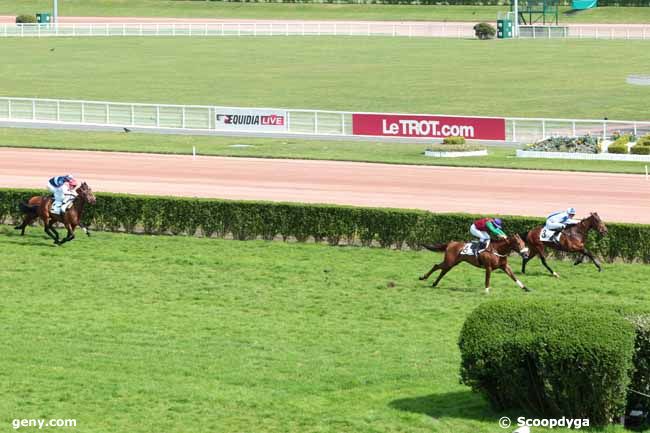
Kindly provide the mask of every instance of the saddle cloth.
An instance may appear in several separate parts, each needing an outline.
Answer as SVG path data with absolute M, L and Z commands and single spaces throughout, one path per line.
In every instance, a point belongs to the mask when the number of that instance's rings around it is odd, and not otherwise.
M 65 213 L 72 205 L 74 201 L 74 197 L 70 197 L 69 199 L 67 196 L 65 200 L 64 198 L 64 201 L 61 206 L 61 215 L 65 214 Z M 52 204 L 50 210 L 52 213 L 55 209 L 54 208 L 54 201 L 52 201 Z
M 554 242 L 551 239 L 554 234 L 554 231 L 543 228 L 540 233 L 540 241 L 545 242 Z M 562 234 L 561 233 L 558 237 L 558 241 L 561 238 Z
M 461 251 L 460 250 L 460 255 L 469 255 L 473 256 L 477 254 L 477 253 L 476 249 L 477 250 L 479 246 L 478 243 L 474 242 L 467 242 L 469 243 L 465 243 Z M 480 249 L 482 250 L 478 250 L 479 253 L 485 250 L 486 249 Z

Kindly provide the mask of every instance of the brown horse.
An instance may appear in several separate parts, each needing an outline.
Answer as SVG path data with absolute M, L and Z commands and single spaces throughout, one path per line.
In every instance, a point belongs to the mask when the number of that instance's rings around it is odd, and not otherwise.
M 21 230 L 20 236 L 24 236 L 25 230 L 27 226 L 32 224 L 37 220 L 39 216 L 37 212 L 32 212 L 30 211 L 24 214 L 22 223 L 14 227 L 17 230 Z M 42 196 L 32 196 L 25 205 L 32 208 L 41 206 L 41 203 L 44 197 Z M 83 229 L 87 236 L 92 236 L 90 231 L 80 220 L 79 227 Z
M 90 187 L 84 182 L 76 191 L 76 196 L 71 206 L 67 209 L 63 215 L 51 214 L 50 210 L 53 199 L 51 196 L 44 196 L 40 197 L 40 201 L 33 197 L 28 204 L 21 203 L 20 208 L 26 216 L 22 224 L 15 228 L 24 230 L 25 221 L 32 221 L 39 217 L 43 221 L 45 233 L 51 237 L 56 245 L 60 245 L 75 238 L 74 231 L 79 224 L 83 214 L 85 204 L 96 204 L 96 199 Z M 53 225 L 58 222 L 63 223 L 67 231 L 67 236 L 61 240 Z
M 530 256 L 522 261 L 522 273 L 525 273 L 526 265 L 528 261 L 538 255 L 546 269 L 554 276 L 559 278 L 558 274 L 550 268 L 546 261 L 545 251 L 545 247 L 549 247 L 559 251 L 570 252 L 577 252 L 581 254 L 574 264 L 577 265 L 583 262 L 585 256 L 590 258 L 599 271 L 602 271 L 600 264 L 594 257 L 592 253 L 585 248 L 585 241 L 590 230 L 594 229 L 602 236 L 606 235 L 608 231 L 605 225 L 602 221 L 597 213 L 593 211 L 588 218 L 582 219 L 579 223 L 569 226 L 562 230 L 562 235 L 560 238 L 559 244 L 554 242 L 541 242 L 540 235 L 545 226 L 537 227 L 528 232 L 521 235 L 530 249 Z
M 486 293 L 489 293 L 490 287 L 490 278 L 492 270 L 501 269 L 521 288 L 526 291 L 530 291 L 521 281 L 516 278 L 512 270 L 508 264 L 508 255 L 513 251 L 517 251 L 525 260 L 528 256 L 528 249 L 519 235 L 516 234 L 505 239 L 491 241 L 487 249 L 481 252 L 478 256 L 473 254 L 460 254 L 466 243 L 464 242 L 453 241 L 448 243 L 435 245 L 431 246 L 427 245 L 422 245 L 428 250 L 440 252 L 445 251 L 444 260 L 440 263 L 433 266 L 431 270 L 418 279 L 425 280 L 436 270 L 441 270 L 440 274 L 431 287 L 435 287 L 439 282 L 453 267 L 462 262 L 467 262 L 474 266 L 485 269 L 485 287 Z

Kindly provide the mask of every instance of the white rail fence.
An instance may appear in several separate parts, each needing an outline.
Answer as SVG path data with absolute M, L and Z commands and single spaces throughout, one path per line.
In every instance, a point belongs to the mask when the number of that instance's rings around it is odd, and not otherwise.
M 436 23 L 408 24 L 367 22 L 297 22 L 293 23 L 235 22 L 192 23 L 74 23 L 44 24 L 0 24 L 0 36 L 9 37 L 32 37 L 125 36 L 247 36 L 368 36 L 473 38 L 474 32 L 471 24 L 455 23 Z
M 322 137 L 353 137 L 352 112 L 289 109 L 145 104 L 92 101 L 22 98 L 0 97 L 0 121 L 19 122 L 29 124 L 83 125 L 92 126 L 139 128 L 143 130 L 167 130 L 212 132 L 218 134 L 225 131 L 232 132 L 264 134 L 280 133 L 291 135 L 310 135 Z M 634 121 L 531 118 L 530 118 L 506 118 L 506 141 L 513 142 L 529 143 L 553 136 L 579 136 L 587 134 L 609 138 L 614 132 L 631 133 L 638 136 L 650 133 L 650 122 Z M 283 118 L 281 131 L 269 125 L 265 129 L 253 126 L 242 125 L 235 129 L 218 121 L 225 114 L 247 112 L 280 113 Z M 376 137 L 381 140 L 387 137 Z M 410 138 L 402 138 L 403 142 Z
M 340 22 L 233 22 L 193 23 L 69 23 L 49 24 L 0 24 L 0 37 L 77 37 L 96 36 L 100 37 L 123 36 L 182 36 L 186 37 L 227 36 L 377 36 L 402 37 L 475 38 L 473 23 L 418 23 Z M 520 35 L 523 38 L 634 39 L 639 40 L 650 40 L 650 25 L 632 25 L 573 25 L 564 27 L 544 26 L 520 26 Z

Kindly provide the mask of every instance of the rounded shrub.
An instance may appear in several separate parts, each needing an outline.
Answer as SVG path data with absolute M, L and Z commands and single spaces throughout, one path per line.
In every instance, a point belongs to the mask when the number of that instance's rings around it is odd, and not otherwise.
M 636 144 L 630 149 L 630 153 L 640 155 L 650 155 L 650 145 L 642 145 Z
M 513 300 L 485 302 L 469 315 L 462 329 L 459 343 L 461 354 L 461 380 L 474 390 L 483 393 L 496 409 L 525 409 L 537 415 L 552 418 L 562 417 L 588 419 L 595 425 L 604 425 L 621 415 L 626 405 L 626 394 L 632 370 L 635 336 L 634 326 L 619 314 L 597 306 L 562 303 L 535 299 L 517 299 Z
M 466 143 L 465 137 L 461 136 L 449 136 L 443 138 L 443 144 L 457 145 L 461 145 Z
M 36 17 L 35 15 L 21 14 L 23 15 L 18 15 L 15 22 L 18 23 L 36 23 L 37 21 Z
M 631 139 L 631 135 L 619 135 L 614 142 L 609 145 L 608 149 L 608 153 L 617 154 L 628 154 L 628 144 Z
M 495 38 L 496 30 L 491 24 L 484 22 L 477 24 L 473 27 L 476 37 L 481 40 L 485 40 Z

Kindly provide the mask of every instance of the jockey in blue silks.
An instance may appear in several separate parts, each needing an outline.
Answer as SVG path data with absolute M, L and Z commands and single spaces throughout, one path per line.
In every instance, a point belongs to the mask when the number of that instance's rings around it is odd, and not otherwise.
M 62 206 L 66 195 L 76 196 L 75 190 L 77 183 L 73 176 L 69 175 L 57 176 L 50 178 L 47 185 L 48 189 L 54 196 L 54 201 L 52 209 L 52 213 L 57 214 L 61 214 Z
M 548 216 L 545 224 L 545 228 L 550 231 L 554 232 L 552 239 L 555 242 L 559 242 L 559 235 L 563 229 L 570 225 L 576 224 L 581 221 L 573 219 L 576 213 L 575 208 L 571 207 L 564 211 L 560 211 L 553 213 Z

